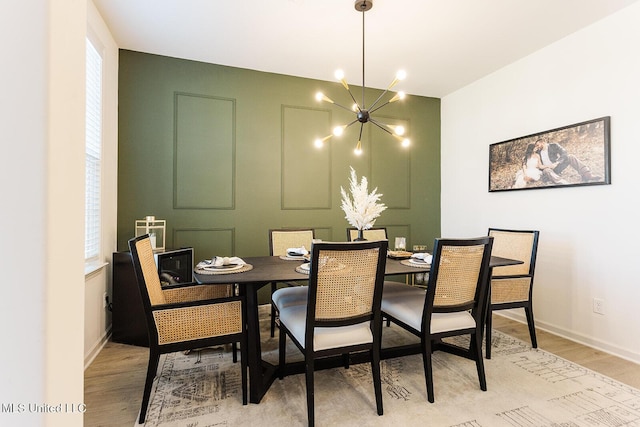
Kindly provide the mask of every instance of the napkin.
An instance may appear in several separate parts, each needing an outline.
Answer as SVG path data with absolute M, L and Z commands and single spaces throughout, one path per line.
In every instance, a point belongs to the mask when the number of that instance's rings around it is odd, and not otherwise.
M 428 253 L 414 253 L 412 256 L 412 258 L 423 261 L 424 262 L 430 264 L 432 261 L 432 255 Z
M 287 250 L 287 254 L 291 256 L 303 256 L 309 253 L 303 245 L 302 247 L 296 248 L 288 248 Z
M 246 264 L 241 258 L 237 257 L 226 257 L 216 256 L 209 260 L 205 260 L 197 264 L 196 268 L 213 267 L 221 267 L 227 265 L 242 265 Z

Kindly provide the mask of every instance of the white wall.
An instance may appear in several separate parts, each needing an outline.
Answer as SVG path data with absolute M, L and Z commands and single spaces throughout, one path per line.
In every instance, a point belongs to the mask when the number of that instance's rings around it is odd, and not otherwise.
M 83 402 L 83 341 L 82 336 L 84 292 L 83 262 L 84 220 L 84 41 L 86 30 L 86 0 L 55 0 L 34 0 L 27 2 L 11 2 L 4 4 L 0 20 L 0 45 L 3 56 L 0 79 L 3 83 L 3 96 L 0 101 L 0 128 L 2 132 L 2 163 L 0 179 L 3 184 L 0 250 L 3 275 L 3 296 L 0 300 L 3 350 L 0 362 L 0 400 L 6 410 L 13 403 L 15 411 L 3 410 L 0 414 L 0 425 L 23 426 L 43 425 L 54 426 L 82 426 L 83 414 L 71 411 Z M 66 405 L 61 413 L 19 411 L 21 405 Z
M 637 207 L 640 183 L 640 31 L 640 2 L 635 4 L 442 99 L 442 236 L 472 236 L 485 234 L 489 226 L 541 230 L 534 293 L 534 309 L 537 326 L 636 361 L 640 363 L 640 337 L 638 333 L 640 305 L 640 262 L 637 249 L 640 238 Z M 488 193 L 488 156 L 490 144 L 596 118 L 611 115 L 611 185 Z M 605 315 L 595 314 L 592 309 L 593 297 L 604 299 Z
M 82 424 L 82 415 L 68 410 L 83 402 L 83 375 L 82 337 L 84 290 L 83 286 L 84 258 L 84 226 L 85 90 L 85 68 L 86 0 L 48 0 L 44 9 L 48 14 L 48 38 L 42 41 L 48 50 L 46 70 L 48 74 L 46 114 L 46 182 L 44 187 L 46 195 L 46 208 L 42 213 L 47 231 L 41 237 L 46 249 L 45 260 L 45 321 L 43 328 L 45 339 L 45 403 L 53 405 L 67 404 L 61 413 L 50 413 L 45 415 L 45 425 L 73 426 Z
M 14 2 L 6 6 L 0 16 L 0 45 L 4 60 L 15 66 L 0 66 L 0 81 L 5 82 L 3 95 L 0 99 L 0 128 L 2 132 L 2 166 L 0 170 L 0 180 L 3 184 L 0 229 L 0 263 L 3 272 L 2 297 L 0 301 L 0 321 L 2 325 L 2 341 L 21 351 L 2 351 L 0 367 L 0 399 L 1 403 L 40 401 L 44 399 L 44 330 L 45 248 L 41 241 L 46 232 L 44 213 L 46 206 L 46 123 L 43 119 L 46 115 L 46 48 L 41 41 L 47 37 L 46 16 L 34 12 L 43 7 L 44 1 L 33 1 L 30 7 Z M 0 424 L 8 424 L 9 416 L 2 412 L 0 416 Z M 28 304 L 29 309 L 17 311 L 13 308 L 19 304 Z M 23 40 L 19 45 L 13 42 L 18 38 Z M 23 52 L 33 52 L 29 56 Z
M 96 48 L 100 49 L 103 60 L 103 98 L 104 102 L 103 119 L 103 151 L 102 213 L 102 253 L 107 265 L 98 271 L 86 277 L 84 306 L 85 312 L 84 339 L 84 350 L 85 366 L 89 365 L 102 348 L 109 336 L 111 324 L 111 313 L 103 307 L 105 291 L 111 300 L 111 263 L 112 253 L 116 250 L 117 242 L 117 131 L 118 62 L 119 54 L 118 47 L 110 32 L 92 1 L 88 1 L 87 10 L 88 29 L 89 37 Z

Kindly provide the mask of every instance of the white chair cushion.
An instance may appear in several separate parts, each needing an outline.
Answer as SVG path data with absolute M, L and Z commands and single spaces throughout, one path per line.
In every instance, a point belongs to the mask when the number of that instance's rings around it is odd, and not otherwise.
M 383 295 L 381 307 L 382 311 L 414 328 L 419 331 L 421 330 L 423 312 L 426 295 L 426 290 L 395 282 L 385 282 L 383 290 Z M 431 320 L 431 333 L 439 333 L 449 331 L 453 331 L 475 327 L 475 320 L 468 311 L 460 311 L 462 312 L 442 313 L 433 313 Z
M 414 328 L 419 331 L 421 330 L 422 316 L 426 294 L 425 290 L 401 284 L 399 285 L 407 289 L 405 289 L 395 286 L 389 290 L 386 282 L 384 285 L 381 309 L 382 311 Z
M 314 335 L 314 351 L 342 347 L 367 343 L 371 343 L 373 339 L 372 333 L 368 322 L 350 326 L 326 328 L 322 327 L 315 328 Z M 299 343 L 306 347 L 305 338 L 306 316 L 307 304 L 302 304 L 283 306 L 279 309 L 280 315 L 279 314 L 280 321 L 291 333 Z
M 308 286 L 296 286 L 294 287 L 289 287 L 281 288 L 275 291 L 272 295 L 272 301 L 276 308 L 280 311 L 283 307 L 287 307 L 293 305 L 307 304 Z
M 383 283 L 383 295 L 387 295 L 398 292 L 407 292 L 419 290 L 423 293 L 427 291 L 423 288 L 420 288 L 411 286 L 404 283 L 393 281 L 389 281 L 385 280 Z
M 476 324 L 474 319 L 468 311 L 460 311 L 462 312 L 442 313 L 433 313 L 431 319 L 431 333 L 434 334 L 443 332 L 454 331 L 472 328 L 475 328 Z

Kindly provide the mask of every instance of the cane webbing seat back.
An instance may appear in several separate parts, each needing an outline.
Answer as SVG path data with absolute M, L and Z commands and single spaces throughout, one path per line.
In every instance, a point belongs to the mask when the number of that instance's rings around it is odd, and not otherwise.
M 313 229 L 273 229 L 269 231 L 270 255 L 273 256 L 280 256 L 287 255 L 287 249 L 292 248 L 299 248 L 304 246 L 309 252 L 311 247 L 315 234 Z
M 385 227 L 377 227 L 363 230 L 363 238 L 368 241 L 383 240 L 387 240 L 387 231 Z M 347 241 L 355 241 L 358 236 L 358 229 L 351 227 L 347 228 Z

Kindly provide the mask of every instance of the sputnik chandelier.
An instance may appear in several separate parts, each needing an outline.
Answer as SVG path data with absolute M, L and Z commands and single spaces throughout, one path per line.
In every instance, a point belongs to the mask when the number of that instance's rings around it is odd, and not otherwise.
M 406 77 L 406 73 L 402 70 L 397 73 L 395 78 L 385 90 L 374 102 L 368 109 L 365 104 L 365 12 L 371 9 L 373 5 L 372 0 L 355 0 L 355 9 L 362 13 L 362 98 L 360 104 L 355 98 L 346 81 L 342 70 L 336 70 L 335 75 L 336 79 L 340 81 L 349 94 L 354 104 L 351 108 L 338 104 L 321 92 L 316 93 L 316 99 L 318 102 L 325 101 L 344 109 L 355 113 L 355 119 L 347 124 L 335 127 L 333 133 L 323 138 L 319 138 L 315 140 L 315 146 L 319 148 L 323 147 L 325 142 L 334 136 L 338 137 L 342 135 L 345 129 L 358 122 L 360 123 L 360 129 L 358 141 L 354 153 L 358 155 L 362 154 L 362 136 L 365 123 L 371 123 L 398 139 L 403 147 L 408 147 L 410 144 L 410 140 L 404 137 L 405 130 L 403 126 L 396 126 L 385 124 L 372 117 L 372 114 L 386 105 L 405 98 L 405 93 L 401 91 L 398 92 L 385 102 L 381 104 L 379 104 L 388 92 L 400 81 Z

